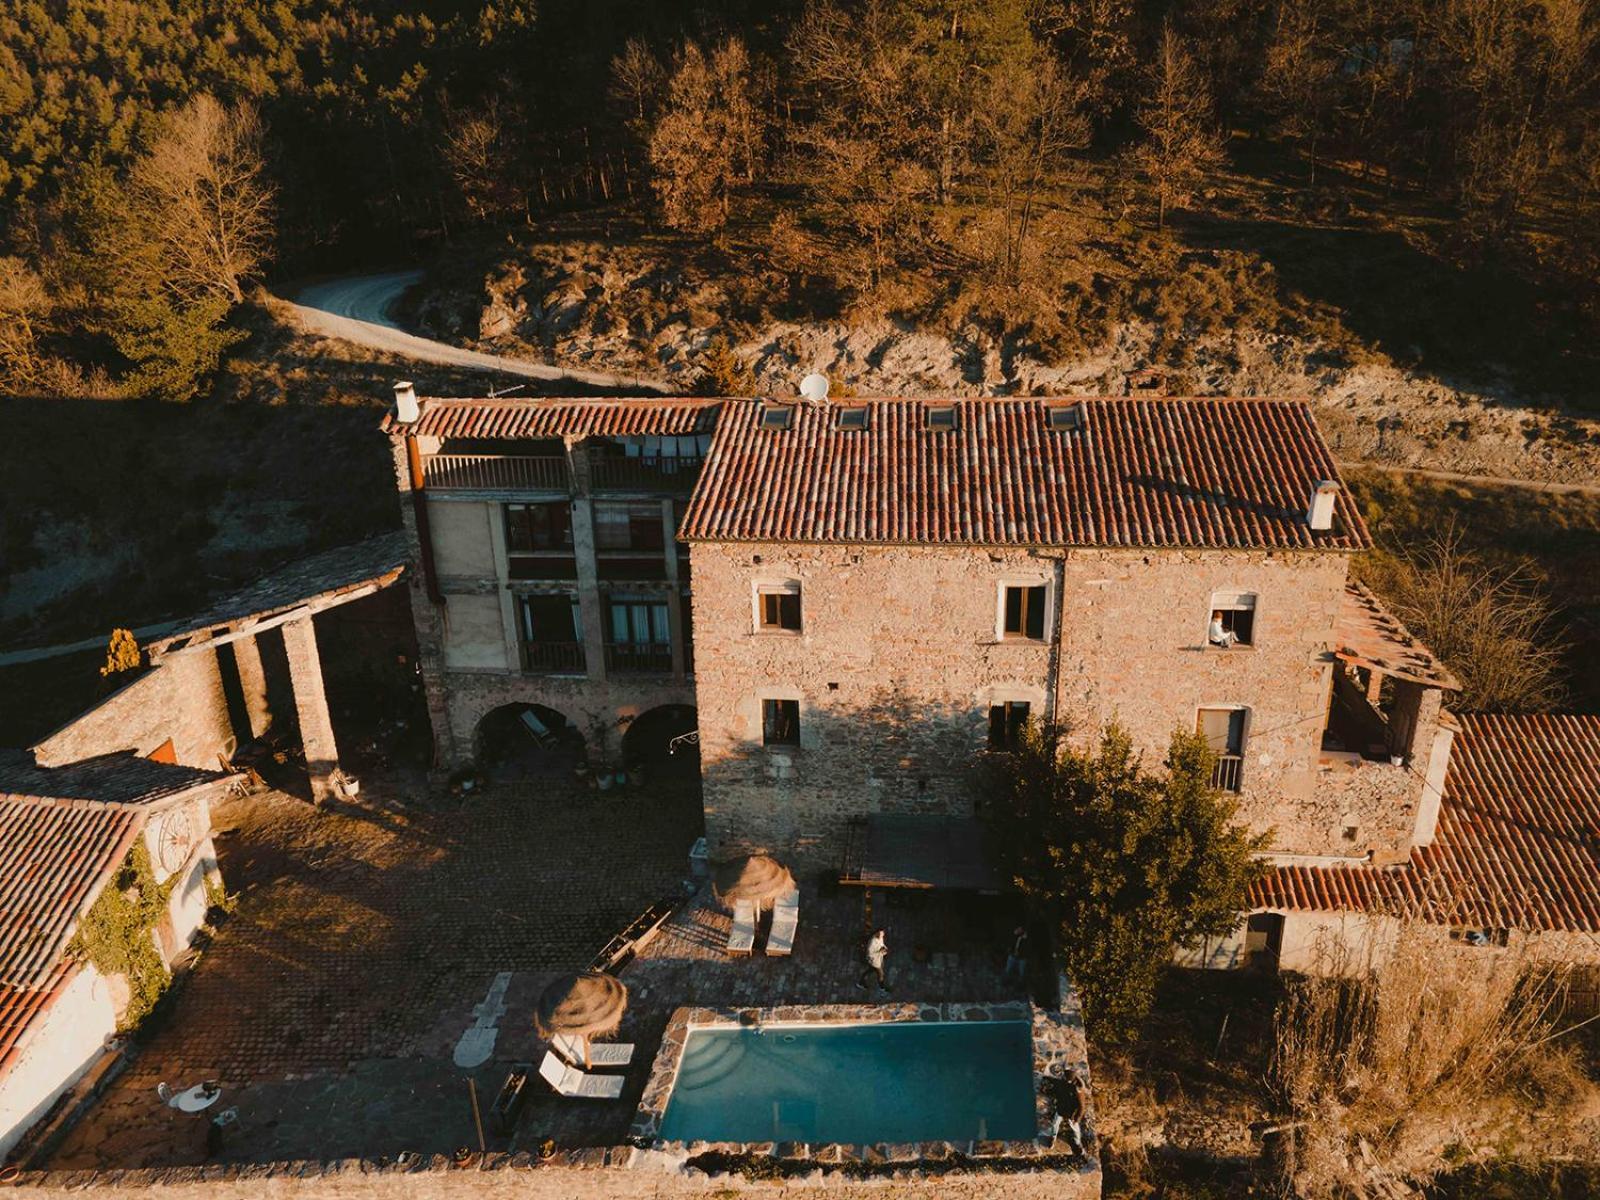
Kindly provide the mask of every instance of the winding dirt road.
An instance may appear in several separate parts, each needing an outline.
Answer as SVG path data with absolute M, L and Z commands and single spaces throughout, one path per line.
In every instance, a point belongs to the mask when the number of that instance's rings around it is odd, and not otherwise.
M 390 315 L 403 293 L 421 280 L 424 272 L 415 269 L 333 279 L 307 285 L 288 301 L 308 331 L 421 361 L 543 380 L 655 394 L 666 390 L 660 381 L 634 376 L 562 367 L 464 349 L 405 332 Z

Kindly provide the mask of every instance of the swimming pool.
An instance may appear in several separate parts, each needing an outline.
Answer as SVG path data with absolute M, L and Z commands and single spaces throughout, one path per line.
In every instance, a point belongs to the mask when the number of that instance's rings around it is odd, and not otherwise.
M 668 1141 L 854 1143 L 1032 1139 L 1037 1129 L 1032 1030 L 1027 1020 L 973 1022 L 906 1021 L 862 1024 L 767 1025 L 759 1028 L 690 1028 L 661 1126 L 660 1137 Z

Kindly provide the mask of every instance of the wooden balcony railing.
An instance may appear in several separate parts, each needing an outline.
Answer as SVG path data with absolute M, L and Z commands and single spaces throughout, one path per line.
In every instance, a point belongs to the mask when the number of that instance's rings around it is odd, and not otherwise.
M 620 674 L 669 674 L 672 670 L 672 654 L 670 643 L 626 643 L 622 644 L 607 644 L 605 648 L 607 671 Z
M 589 459 L 591 487 L 596 490 L 632 490 L 686 492 L 692 489 L 697 479 L 703 460 L 698 458 L 661 456 L 657 457 L 629 457 L 596 455 Z
M 440 488 L 525 490 L 571 492 L 572 486 L 567 462 L 564 456 L 511 456 L 439 454 L 424 459 L 425 486 Z
M 523 670 L 530 673 L 551 674 L 585 674 L 587 670 L 584 644 L 580 642 L 524 642 L 523 647 Z
M 1212 773 L 1211 786 L 1220 790 L 1239 792 L 1241 788 L 1242 756 L 1235 754 L 1222 754 L 1218 757 Z

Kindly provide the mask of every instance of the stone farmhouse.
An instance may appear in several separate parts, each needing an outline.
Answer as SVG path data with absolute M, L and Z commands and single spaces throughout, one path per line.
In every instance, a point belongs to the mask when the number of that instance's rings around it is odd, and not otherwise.
M 1548 739 L 1534 753 L 1517 728 L 1443 711 L 1456 680 L 1349 572 L 1371 538 L 1306 403 L 1281 400 L 1126 398 L 799 401 L 659 399 L 426 399 L 402 384 L 384 428 L 391 440 L 413 559 L 412 601 L 439 765 L 470 763 L 496 714 L 535 713 L 532 729 L 581 735 L 596 769 L 620 766 L 668 738 L 698 743 L 710 855 L 770 850 L 808 867 L 847 868 L 876 824 L 899 818 L 951 822 L 946 837 L 976 836 L 974 771 L 1030 718 L 1064 721 L 1085 740 L 1116 718 L 1154 760 L 1177 729 L 1201 731 L 1218 751 L 1215 784 L 1238 794 L 1242 819 L 1271 836 L 1272 875 L 1234 937 L 1193 951 L 1196 964 L 1233 967 L 1259 957 L 1307 968 L 1351 918 L 1426 891 L 1437 917 L 1503 943 L 1509 930 L 1562 936 L 1560 954 L 1594 958 L 1600 861 L 1593 850 L 1522 854 L 1504 879 L 1506 825 L 1473 814 L 1518 811 L 1527 774 L 1512 766 L 1486 778 L 1483 756 L 1531 756 L 1530 769 L 1573 782 L 1549 820 L 1592 823 L 1600 792 L 1579 740 Z M 1500 897 L 1472 906 L 1438 898 Z

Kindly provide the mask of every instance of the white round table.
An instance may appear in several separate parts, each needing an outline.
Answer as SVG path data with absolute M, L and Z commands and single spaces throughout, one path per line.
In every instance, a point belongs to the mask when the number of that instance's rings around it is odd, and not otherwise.
M 221 1087 L 208 1089 L 205 1084 L 200 1084 L 174 1095 L 169 1102 L 170 1106 L 185 1113 L 196 1114 L 205 1111 L 219 1100 L 222 1093 Z

